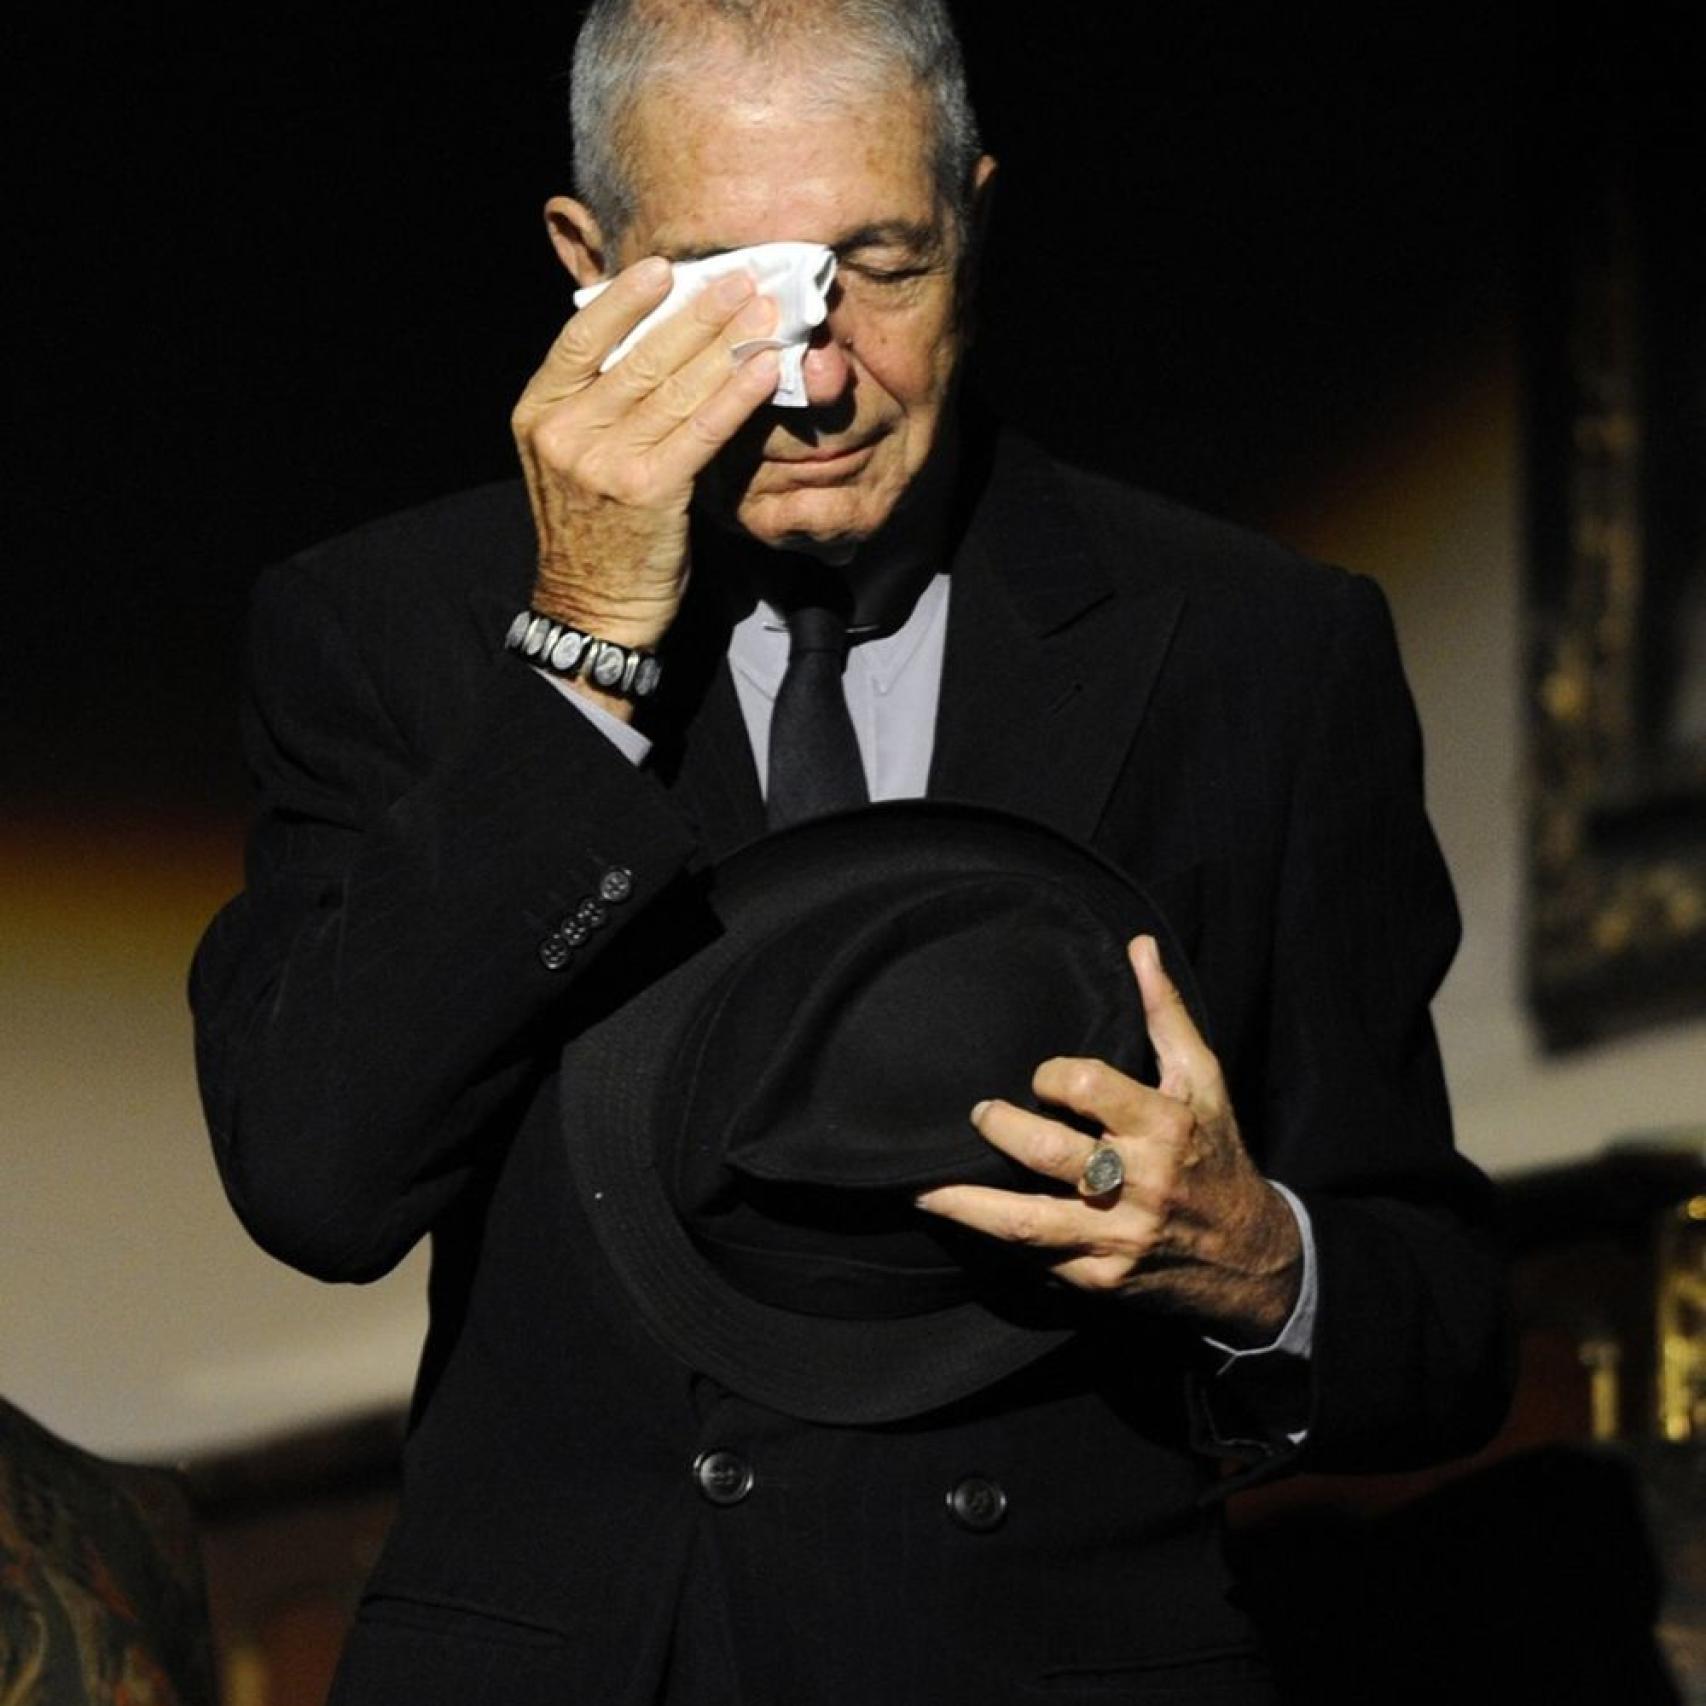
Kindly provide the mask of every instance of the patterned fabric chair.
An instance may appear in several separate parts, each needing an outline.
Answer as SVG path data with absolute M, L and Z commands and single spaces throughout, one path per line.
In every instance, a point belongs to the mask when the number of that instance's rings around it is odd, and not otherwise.
M 182 1490 L 169 1473 L 110 1463 L 74 1448 L 0 1400 L 0 1706 L 215 1706 L 205 1595 L 194 1521 Z

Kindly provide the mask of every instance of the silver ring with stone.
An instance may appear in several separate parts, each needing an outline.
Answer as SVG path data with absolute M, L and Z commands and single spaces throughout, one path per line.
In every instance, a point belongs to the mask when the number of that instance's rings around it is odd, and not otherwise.
M 1081 1175 L 1079 1189 L 1086 1197 L 1102 1197 L 1117 1191 L 1123 1186 L 1125 1175 L 1123 1159 L 1118 1151 L 1105 1141 L 1098 1141 L 1088 1156 Z

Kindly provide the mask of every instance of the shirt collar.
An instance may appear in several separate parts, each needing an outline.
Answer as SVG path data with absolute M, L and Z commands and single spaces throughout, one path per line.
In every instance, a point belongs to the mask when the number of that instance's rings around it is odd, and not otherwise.
M 853 640 L 860 667 L 880 693 L 887 691 L 910 663 L 943 610 L 948 594 L 949 576 L 938 572 L 929 579 L 898 627 Z M 791 643 L 781 611 L 761 599 L 732 628 L 728 653 L 730 664 L 765 696 L 773 699 L 785 672 Z

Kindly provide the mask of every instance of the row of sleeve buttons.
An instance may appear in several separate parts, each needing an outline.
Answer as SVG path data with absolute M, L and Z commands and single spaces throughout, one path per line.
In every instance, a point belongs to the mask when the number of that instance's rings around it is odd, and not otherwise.
M 584 896 L 560 921 L 539 946 L 539 958 L 548 971 L 557 972 L 566 968 L 577 950 L 609 921 L 608 907 L 622 905 L 632 897 L 635 885 L 632 871 L 616 865 L 600 876 L 595 896 Z
M 692 1468 L 693 1481 L 702 1497 L 715 1507 L 731 1507 L 744 1502 L 758 1484 L 753 1464 L 736 1452 L 720 1449 L 703 1452 L 695 1459 Z M 1007 1512 L 1009 1499 L 999 1483 L 983 1475 L 970 1475 L 961 1480 L 946 1494 L 946 1508 L 951 1519 L 959 1526 L 972 1533 L 989 1533 L 1003 1525 Z

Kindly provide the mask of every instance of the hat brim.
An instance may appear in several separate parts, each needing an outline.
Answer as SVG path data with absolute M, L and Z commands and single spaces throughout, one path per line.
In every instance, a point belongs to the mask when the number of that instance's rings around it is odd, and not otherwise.
M 753 843 L 719 867 L 710 897 L 722 934 L 566 1047 L 560 1076 L 564 1135 L 572 1177 L 600 1247 L 651 1332 L 674 1357 L 748 1399 L 809 1422 L 862 1426 L 896 1422 L 951 1405 L 1014 1374 L 1069 1340 L 1088 1317 L 1089 1300 L 1063 1287 L 1015 1286 L 914 1316 L 850 1319 L 804 1314 L 761 1301 L 741 1291 L 703 1254 L 680 1219 L 658 1159 L 660 1128 L 668 1125 L 666 1084 L 692 1080 L 693 1015 L 753 944 L 844 892 L 851 872 L 876 869 L 929 879 L 973 871 L 1034 873 L 1040 881 L 1068 881 L 1122 939 L 1144 932 L 1157 936 L 1164 959 L 1200 1025 L 1203 1014 L 1182 952 L 1163 916 L 1141 889 L 1096 854 L 1037 824 L 981 808 L 907 800 L 813 821 Z

